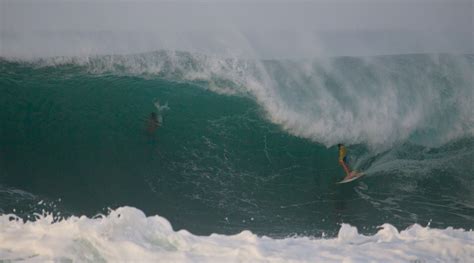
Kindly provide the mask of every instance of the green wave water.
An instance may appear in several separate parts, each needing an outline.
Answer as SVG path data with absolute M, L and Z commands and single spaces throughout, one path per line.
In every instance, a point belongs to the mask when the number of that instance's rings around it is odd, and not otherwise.
M 473 172 L 474 148 L 472 107 L 473 80 L 467 76 L 473 72 L 472 57 L 408 55 L 371 58 L 336 58 L 318 62 L 270 61 L 256 62 L 209 58 L 184 53 L 171 55 L 159 52 L 134 56 L 107 56 L 92 58 L 55 59 L 30 62 L 0 60 L 0 213 L 13 213 L 29 219 L 42 210 L 53 211 L 57 218 L 72 215 L 107 213 L 107 209 L 128 205 L 138 208 L 148 215 L 158 214 L 165 217 L 178 229 L 184 228 L 196 234 L 236 233 L 248 228 L 254 233 L 276 237 L 292 235 L 316 236 L 337 234 L 341 223 L 350 223 L 364 233 L 375 233 L 379 225 L 386 223 L 403 228 L 416 223 L 442 228 L 450 226 L 471 229 L 474 218 Z M 364 179 L 345 185 L 335 185 L 344 175 L 337 161 L 336 142 L 348 143 L 350 166 L 367 173 Z M 158 112 L 163 124 L 152 136 L 145 131 L 149 112 Z

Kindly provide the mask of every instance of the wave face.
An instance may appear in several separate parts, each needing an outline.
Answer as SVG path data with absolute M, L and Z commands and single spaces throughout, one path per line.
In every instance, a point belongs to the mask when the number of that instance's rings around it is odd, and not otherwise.
M 358 58 L 352 57 L 301 61 L 281 60 L 257 61 L 253 60 L 227 59 L 183 52 L 167 52 L 163 51 L 138 55 L 87 57 L 65 57 L 53 58 L 36 61 L 42 65 L 55 65 L 74 64 L 87 67 L 89 72 L 134 75 L 149 75 L 162 77 L 172 80 L 206 84 L 205 88 L 221 94 L 250 94 L 265 111 L 270 121 L 279 125 L 292 135 L 300 136 L 330 146 L 342 142 L 350 144 L 365 144 L 374 149 L 379 148 L 386 149 L 394 145 L 408 141 L 429 146 L 438 146 L 450 141 L 474 134 L 474 118 L 472 114 L 472 103 L 474 96 L 472 76 L 474 72 L 473 59 L 468 56 L 442 55 L 405 55 Z
M 410 228 L 400 232 L 393 226 L 386 224 L 373 236 L 360 235 L 355 228 L 343 223 L 336 238 L 328 239 L 313 239 L 305 237 L 296 237 L 277 240 L 266 237 L 258 237 L 247 230 L 232 236 L 215 234 L 208 236 L 195 236 L 184 230 L 175 232 L 167 220 L 159 216 L 147 217 L 139 210 L 128 207 L 122 207 L 110 213 L 107 217 L 88 218 L 84 217 L 74 217 L 52 224 L 51 216 L 41 217 L 35 222 L 24 223 L 14 217 L 0 216 L 0 258 L 7 260 L 44 261 L 105 262 L 132 261 L 189 262 L 240 262 L 244 261 L 261 262 L 334 262 L 348 261 L 352 262 L 385 261 L 430 262 L 434 261 L 449 262 L 469 262 L 474 252 L 474 233 L 456 229 L 436 230 L 415 225 Z
M 407 260 L 423 259 L 430 261 L 432 255 L 451 261 L 472 255 L 472 246 L 457 245 L 442 255 L 428 246 L 433 239 L 444 249 L 444 241 L 465 244 L 473 238 L 472 233 L 451 228 L 472 229 L 474 211 L 473 202 L 474 118 L 472 114 L 474 58 L 468 55 L 403 55 L 372 57 L 343 57 L 309 60 L 249 60 L 217 57 L 183 52 L 161 51 L 127 56 L 61 57 L 23 61 L 0 60 L 0 208 L 2 227 L 0 238 L 8 238 L 15 228 L 19 237 L 47 230 L 52 235 L 60 232 L 67 236 L 51 236 L 51 241 L 66 240 L 57 255 L 42 249 L 28 249 L 24 242 L 6 244 L 0 247 L 1 259 L 27 258 L 33 260 L 69 258 L 66 254 L 84 250 L 90 251 L 91 261 L 115 260 L 110 249 L 120 240 L 125 241 L 122 257 L 128 259 L 130 251 L 138 251 L 151 260 L 163 256 L 173 260 L 201 260 L 220 261 L 210 255 L 202 255 L 186 242 L 193 239 L 199 246 L 235 254 L 236 247 L 245 246 L 250 250 L 235 256 L 235 260 L 274 258 L 278 260 L 310 261 L 306 258 L 298 258 L 299 248 L 277 255 L 271 252 L 294 243 L 306 253 L 324 261 L 340 261 L 341 257 L 330 258 L 329 253 L 344 244 L 347 249 L 340 253 L 356 261 L 378 260 L 379 254 L 354 254 L 352 245 L 387 249 L 395 258 L 397 249 L 403 249 Z M 344 173 L 338 165 L 336 143 L 347 143 L 351 168 L 365 171 L 366 177 L 352 184 L 336 185 Z M 151 136 L 147 131 L 150 112 L 156 112 L 162 126 Z M 177 229 L 184 229 L 198 235 L 223 234 L 206 237 L 194 236 L 184 231 L 172 232 L 168 223 L 161 217 L 146 217 L 142 214 L 163 216 Z M 78 238 L 64 229 L 81 229 L 89 234 Z M 29 222 L 8 221 L 10 212 Z M 103 218 L 75 217 L 81 215 L 92 217 L 99 213 L 111 214 Z M 220 250 L 210 243 L 229 243 Z M 157 231 L 146 235 L 142 230 L 156 227 Z M 34 216 L 42 213 L 53 213 L 49 218 Z M 111 236 L 120 238 L 107 241 L 99 241 Z M 332 237 L 326 240 L 314 240 L 313 237 Z M 116 225 L 117 229 L 106 229 L 107 224 Z M 126 232 L 131 228 L 137 235 Z

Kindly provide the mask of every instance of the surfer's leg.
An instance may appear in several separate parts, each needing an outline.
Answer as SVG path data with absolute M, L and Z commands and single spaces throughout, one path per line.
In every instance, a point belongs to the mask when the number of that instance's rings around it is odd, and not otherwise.
M 344 178 L 350 178 L 350 171 L 345 162 L 344 161 L 340 161 L 340 163 L 344 170 L 346 174 L 346 177 Z
M 345 177 L 350 178 L 352 177 L 352 172 L 348 165 L 348 158 L 346 155 L 343 159 L 343 161 L 345 168 L 346 174 L 347 176 Z

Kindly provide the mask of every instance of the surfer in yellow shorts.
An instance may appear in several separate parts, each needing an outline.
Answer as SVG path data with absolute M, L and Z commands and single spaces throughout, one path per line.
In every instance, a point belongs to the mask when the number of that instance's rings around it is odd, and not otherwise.
M 352 174 L 347 164 L 347 151 L 346 147 L 342 144 L 338 144 L 339 154 L 339 162 L 340 164 L 343 168 L 346 174 L 346 176 L 344 179 L 344 180 L 349 179 L 352 177 Z

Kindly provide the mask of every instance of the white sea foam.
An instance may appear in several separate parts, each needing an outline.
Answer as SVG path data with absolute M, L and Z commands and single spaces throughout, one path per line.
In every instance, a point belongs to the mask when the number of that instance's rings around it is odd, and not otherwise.
M 91 218 L 85 217 L 72 217 L 52 224 L 53 216 L 40 216 L 36 222 L 23 222 L 11 215 L 0 215 L 0 261 L 23 260 L 27 262 L 59 261 L 90 262 L 129 262 L 133 261 L 148 262 L 470 262 L 474 256 L 474 232 L 449 227 L 442 230 L 414 225 L 400 232 L 390 224 L 384 224 L 374 236 L 367 236 L 359 234 L 356 228 L 346 224 L 342 225 L 337 237 L 326 239 L 307 237 L 294 237 L 279 239 L 257 236 L 248 230 L 235 235 L 228 235 L 213 234 L 209 236 L 196 236 L 185 230 L 174 231 L 167 220 L 159 216 L 146 217 L 140 210 L 130 207 L 123 207 L 113 211 L 107 216 Z

